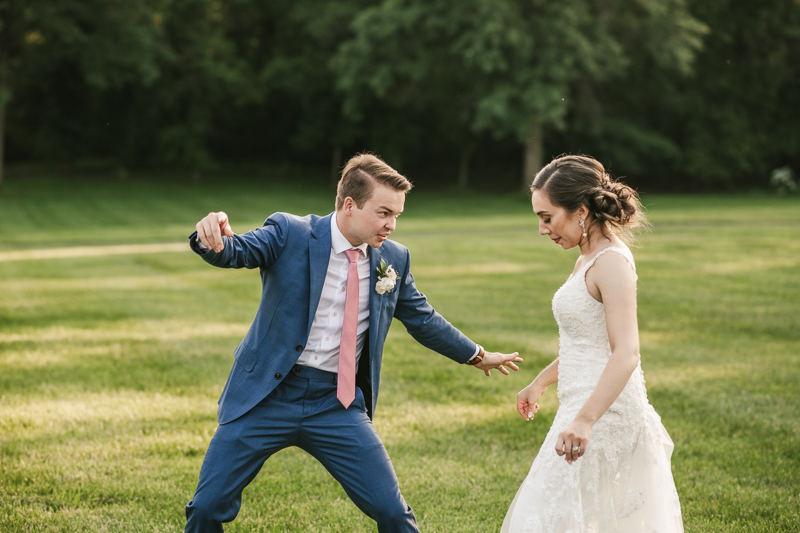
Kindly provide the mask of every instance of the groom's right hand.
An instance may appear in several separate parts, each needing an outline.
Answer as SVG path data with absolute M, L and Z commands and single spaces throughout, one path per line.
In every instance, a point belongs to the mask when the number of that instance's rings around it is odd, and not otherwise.
M 486 376 L 490 376 L 490 370 L 495 369 L 508 376 L 511 373 L 505 368 L 507 367 L 515 371 L 519 371 L 519 367 L 515 364 L 523 361 L 517 352 L 510 354 L 506 354 L 495 352 L 490 352 L 486 351 L 482 360 L 474 366 L 484 372 Z
M 234 234 L 229 223 L 227 214 L 223 212 L 211 212 L 196 224 L 197 236 L 201 243 L 209 249 L 219 253 L 224 249 L 224 243 L 222 234 L 233 238 Z

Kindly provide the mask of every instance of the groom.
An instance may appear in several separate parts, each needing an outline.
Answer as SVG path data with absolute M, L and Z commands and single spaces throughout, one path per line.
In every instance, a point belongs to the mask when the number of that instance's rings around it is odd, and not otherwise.
M 200 221 L 190 239 L 191 248 L 211 265 L 226 268 L 259 268 L 263 286 L 261 301 L 253 325 L 235 352 L 235 361 L 219 402 L 218 427 L 205 456 L 196 493 L 186 507 L 186 532 L 222 532 L 222 523 L 233 521 L 240 509 L 242 491 L 254 479 L 266 459 L 283 448 L 297 445 L 322 463 L 361 510 L 377 522 L 379 532 L 418 532 L 414 514 L 403 498 L 390 459 L 371 422 L 378 396 L 383 345 L 393 318 L 399 319 L 418 342 L 460 363 L 471 364 L 487 374 L 491 368 L 509 374 L 504 365 L 517 371 L 518 356 L 484 351 L 436 312 L 414 285 L 408 248 L 388 239 L 404 207 L 405 195 L 412 187 L 411 182 L 373 155 L 356 155 L 345 166 L 338 187 L 335 212 L 325 217 L 311 215 L 300 217 L 284 213 L 272 214 L 261 228 L 235 236 L 225 213 L 211 213 Z

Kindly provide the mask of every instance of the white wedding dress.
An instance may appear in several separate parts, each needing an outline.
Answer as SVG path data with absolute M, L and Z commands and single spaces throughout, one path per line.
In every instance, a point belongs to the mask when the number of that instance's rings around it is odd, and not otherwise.
M 637 366 L 625 388 L 604 415 L 595 423 L 585 454 L 570 465 L 554 451 L 558 435 L 574 418 L 594 390 L 611 354 L 606 326 L 604 306 L 589 294 L 585 282 L 585 274 L 600 255 L 611 251 L 623 254 L 635 270 L 633 259 L 627 249 L 611 247 L 603 250 L 566 281 L 554 296 L 552 306 L 560 334 L 558 397 L 560 404 L 553 423 L 525 480 L 516 495 L 504 520 L 501 533 L 652 533 L 683 532 L 680 504 L 671 472 L 671 456 L 673 444 L 658 415 L 648 401 L 641 366 Z

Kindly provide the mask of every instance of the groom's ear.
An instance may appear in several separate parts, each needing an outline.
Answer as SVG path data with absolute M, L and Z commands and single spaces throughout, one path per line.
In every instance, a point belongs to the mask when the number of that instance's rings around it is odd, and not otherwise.
M 351 215 L 354 209 L 358 208 L 357 204 L 353 198 L 348 196 L 345 199 L 343 203 L 343 210 L 345 215 Z
M 352 198 L 348 196 L 348 197 L 345 198 L 342 206 L 342 210 L 345 215 L 348 215 L 352 213 L 353 205 L 354 207 L 355 203 Z

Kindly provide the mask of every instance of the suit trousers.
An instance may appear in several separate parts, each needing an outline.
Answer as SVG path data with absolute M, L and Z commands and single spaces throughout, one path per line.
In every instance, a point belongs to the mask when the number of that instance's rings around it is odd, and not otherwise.
M 337 374 L 296 364 L 274 391 L 255 407 L 240 418 L 219 426 L 209 445 L 202 467 L 196 493 L 186 507 L 186 533 L 214 533 L 223 531 L 222 524 L 234 520 L 240 510 L 243 490 L 256 476 L 265 462 L 272 454 L 290 446 L 297 446 L 315 457 L 343 487 L 347 494 L 360 510 L 377 522 L 378 532 L 418 532 L 415 516 L 401 495 L 397 479 L 389 457 L 367 413 L 362 391 L 357 387 L 355 401 L 346 410 L 337 399 Z

